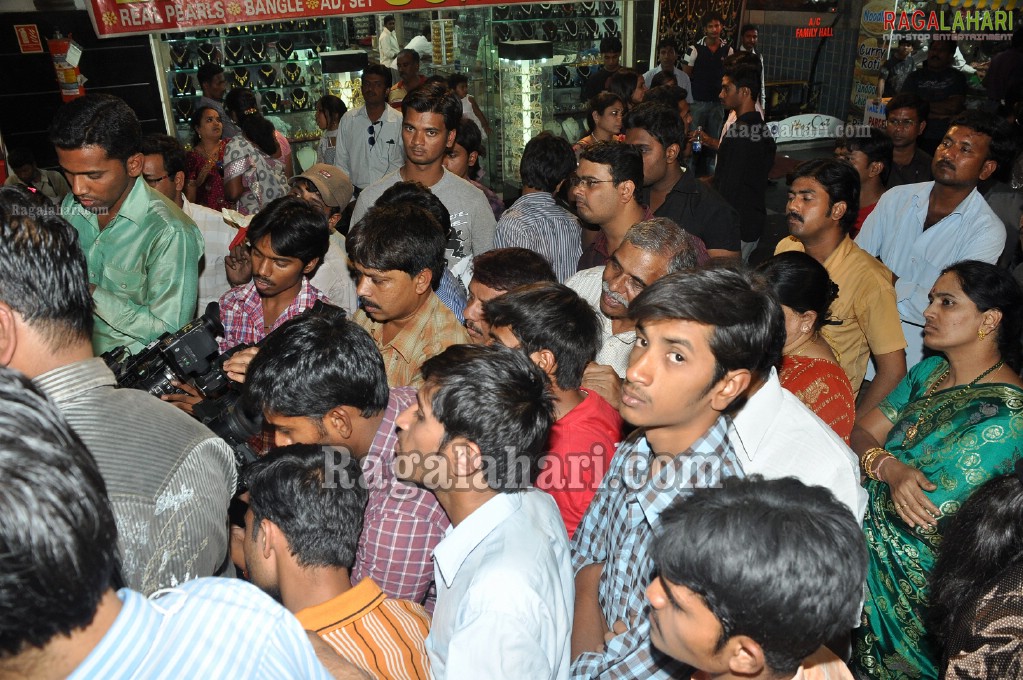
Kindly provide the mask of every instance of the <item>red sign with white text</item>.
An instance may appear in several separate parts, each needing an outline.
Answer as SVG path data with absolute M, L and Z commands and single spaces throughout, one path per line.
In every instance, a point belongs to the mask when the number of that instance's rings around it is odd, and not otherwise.
M 13 25 L 15 30 L 20 50 L 23 54 L 44 52 L 42 41 L 37 24 L 29 24 L 27 25 Z
M 190 30 L 229 25 L 327 17 L 358 14 L 416 10 L 441 10 L 477 6 L 514 4 L 516 0 L 88 0 L 88 7 L 97 35 L 103 37 Z M 523 3 L 536 0 L 517 0 Z

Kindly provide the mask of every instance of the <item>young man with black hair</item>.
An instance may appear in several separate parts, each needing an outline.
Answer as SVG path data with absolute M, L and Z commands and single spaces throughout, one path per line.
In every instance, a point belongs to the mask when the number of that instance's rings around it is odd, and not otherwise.
M 468 342 L 466 332 L 450 310 L 444 306 L 434 292 L 439 286 L 444 267 L 444 236 L 435 219 L 425 208 L 406 203 L 373 208 L 351 228 L 347 242 L 349 259 L 355 271 L 360 307 L 353 320 L 369 332 L 383 355 L 389 383 L 392 387 L 421 385 L 419 368 L 426 359 L 437 354 L 450 345 Z
M 37 167 L 34 155 L 28 148 L 16 148 L 8 151 L 6 161 L 11 174 L 5 181 L 4 186 L 13 186 L 20 185 L 40 193 L 52 202 L 59 205 L 71 190 L 66 180 L 60 172 L 52 170 L 44 170 Z
M 478 160 L 485 151 L 485 139 L 477 123 L 467 117 L 463 117 L 458 126 L 454 142 L 446 152 L 443 163 L 445 169 L 464 179 L 484 193 L 493 212 L 495 219 L 499 221 L 505 209 L 504 200 L 492 190 L 475 179 L 479 170 Z
M 400 51 L 395 29 L 396 29 L 396 21 L 393 15 L 388 15 L 383 18 L 383 28 L 378 38 L 378 46 L 380 63 L 389 69 L 395 69 L 395 61 Z
M 353 224 L 361 219 L 389 187 L 401 181 L 418 181 L 437 195 L 449 210 L 452 235 L 447 244 L 446 263 L 455 275 L 464 280 L 463 273 L 471 259 L 460 266 L 461 261 L 492 249 L 496 222 L 486 198 L 481 191 L 444 168 L 443 162 L 448 148 L 453 143 L 461 117 L 461 104 L 445 84 L 435 83 L 418 88 L 406 98 L 403 107 L 402 132 L 405 156 L 405 165 L 366 188 L 359 196 L 352 217 Z
M 611 461 L 621 436 L 622 420 L 616 409 L 596 393 L 582 388 L 583 374 L 588 364 L 595 358 L 600 342 L 600 324 L 595 311 L 569 287 L 555 283 L 538 283 L 516 289 L 485 304 L 484 312 L 491 325 L 490 334 L 491 343 L 523 351 L 547 376 L 550 382 L 556 418 L 547 443 L 544 467 L 535 483 L 537 487 L 551 494 L 557 504 L 569 536 L 573 535 Z
M 520 247 L 529 249 L 543 256 L 552 266 L 559 281 L 563 282 L 575 273 L 582 250 L 580 226 L 577 218 L 556 202 L 555 196 L 576 168 L 576 158 L 568 141 L 544 131 L 526 144 L 520 163 L 522 194 L 502 216 L 496 227 L 495 248 Z
M 626 232 L 635 224 L 649 217 L 649 210 L 639 201 L 644 179 L 643 160 L 639 150 L 631 145 L 615 141 L 594 143 L 585 149 L 580 157 L 575 176 L 571 177 L 572 195 L 576 202 L 576 211 L 581 219 L 598 227 L 600 231 L 592 243 L 584 248 L 577 266 L 578 271 L 604 265 L 621 243 Z
M 599 48 L 602 59 L 602 66 L 588 77 L 581 90 L 581 101 L 586 102 L 607 88 L 607 82 L 611 75 L 621 69 L 620 60 L 623 46 L 620 38 L 613 36 L 606 36 L 600 40 Z
M 555 680 L 568 676 L 573 597 L 574 593 L 567 535 L 556 505 L 549 495 L 530 486 L 536 479 L 553 419 L 553 406 L 544 375 L 524 354 L 503 348 L 459 344 L 428 360 L 423 366 L 424 383 L 413 406 L 398 417 L 399 452 L 396 467 L 400 476 L 431 489 L 451 520 L 452 528 L 434 551 L 437 604 L 427 645 L 433 676 L 439 680 L 478 677 L 491 680 L 527 678 Z
M 556 277 L 548 261 L 534 251 L 523 248 L 497 248 L 475 257 L 473 261 L 473 277 L 468 287 L 467 305 L 464 310 L 464 324 L 470 342 L 474 344 L 489 344 L 490 326 L 484 312 L 484 304 L 518 287 L 541 282 L 557 282 Z
M 796 480 L 728 479 L 717 489 L 700 489 L 663 510 L 651 551 L 657 575 L 647 588 L 652 645 L 660 651 L 699 671 L 693 676 L 713 680 L 805 680 L 812 679 L 853 680 L 849 669 L 822 644 L 845 633 L 859 614 L 867 563 L 865 542 L 858 521 L 824 488 L 805 485 Z
M 251 582 L 283 604 L 306 630 L 313 631 L 339 655 L 377 678 L 421 678 L 429 676 L 429 659 L 424 648 L 431 617 L 419 603 L 389 597 L 371 577 L 355 578 L 353 573 L 368 494 L 358 462 L 348 455 L 325 466 L 323 448 L 309 444 L 284 446 L 245 467 L 244 476 L 250 505 L 245 516 L 244 552 L 246 568 Z
M 230 254 L 230 245 L 238 232 L 226 223 L 222 214 L 203 205 L 189 202 L 184 193 L 186 177 L 186 157 L 184 149 L 176 138 L 160 133 L 152 133 L 143 137 L 141 151 L 144 157 L 142 175 L 147 184 L 167 198 L 185 213 L 196 225 L 204 238 L 205 252 L 200 261 L 197 289 L 197 299 L 196 314 L 203 314 L 209 302 L 217 302 L 221 296 L 231 288 L 224 261 Z
M 629 317 L 636 325 L 636 342 L 622 389 L 620 413 L 624 419 L 640 428 L 620 446 L 605 477 L 573 538 L 573 566 L 576 572 L 576 599 L 573 638 L 573 678 L 617 677 L 642 679 L 688 677 L 683 666 L 651 649 L 644 591 L 653 568 L 650 540 L 659 527 L 659 513 L 676 499 L 698 488 L 716 488 L 725 478 L 744 474 L 728 435 L 729 415 L 739 408 L 754 374 L 764 371 L 777 353 L 772 348 L 784 334 L 784 319 L 780 307 L 769 294 L 756 288 L 743 274 L 724 268 L 679 271 L 659 279 L 637 296 L 629 306 Z
M 867 216 L 872 212 L 881 196 L 884 192 L 892 164 L 893 143 L 891 137 L 883 130 L 871 127 L 868 135 L 853 134 L 838 136 L 835 143 L 835 155 L 849 163 L 856 169 L 860 182 L 859 210 L 850 232 L 850 237 L 855 238 Z
M 227 444 L 193 419 L 141 390 L 117 389 L 115 377 L 102 359 L 94 356 L 91 342 L 93 317 L 86 262 L 76 232 L 45 199 L 18 187 L 0 188 L 0 299 L 0 364 L 23 372 L 56 404 L 95 457 L 111 495 L 114 516 L 122 530 L 116 544 L 124 584 L 147 595 L 190 579 L 217 573 L 226 560 L 228 542 L 225 515 L 236 483 L 235 460 Z M 45 578 L 67 574 L 59 568 Z M 6 400 L 0 412 L 10 412 Z M 7 526 L 18 524 L 8 515 Z
M 670 219 L 694 236 L 701 239 L 710 257 L 738 257 L 740 253 L 740 237 L 739 214 L 714 188 L 699 180 L 682 165 L 682 149 L 685 142 L 685 124 L 676 110 L 660 103 L 646 102 L 628 111 L 623 123 L 626 142 L 638 148 L 643 159 L 643 179 L 646 204 L 655 216 Z
M 246 384 L 248 401 L 261 411 L 279 446 L 313 444 L 346 452 L 360 462 L 369 494 L 363 517 L 364 525 L 350 573 L 354 582 L 370 577 L 388 596 L 420 603 L 432 612 L 435 599 L 431 554 L 450 523 L 431 492 L 395 479 L 394 466 L 396 440 L 395 421 L 399 414 L 415 403 L 415 389 L 407 387 L 388 389 L 383 360 L 372 338 L 353 322 L 330 313 L 300 316 L 282 325 L 265 343 L 248 369 Z M 328 458 L 328 469 L 336 458 Z
M 387 105 L 387 93 L 392 83 L 391 69 L 379 64 L 371 64 L 362 71 L 361 90 L 365 104 L 348 111 L 340 120 L 334 163 L 350 178 L 357 194 L 367 187 L 400 167 L 405 159 L 401 130 L 401 113 Z
M 859 183 L 855 169 L 840 159 L 819 159 L 802 164 L 795 172 L 786 209 L 790 235 L 778 243 L 775 253 L 793 250 L 806 252 L 824 266 L 839 292 L 830 309 L 830 316 L 838 323 L 826 325 L 820 333 L 832 348 L 858 399 L 858 413 L 868 413 L 893 389 L 906 374 L 906 340 L 902 332 L 891 271 L 861 248 L 849 235 L 857 212 Z M 871 354 L 878 373 L 860 395 Z
M 89 264 L 88 276 L 94 304 L 93 346 L 97 355 L 123 345 L 135 353 L 166 332 L 175 332 L 194 316 L 197 292 L 198 264 L 204 248 L 202 234 L 187 216 L 139 178 L 143 169 L 141 124 L 125 101 L 107 94 L 90 94 L 63 105 L 55 115 L 48 134 L 73 191 L 62 203 L 61 212 L 78 232 Z
M 887 182 L 887 188 L 908 184 L 930 181 L 932 177 L 931 171 L 932 157 L 918 146 L 917 141 L 926 126 L 930 108 L 928 103 L 914 93 L 899 93 L 888 102 L 886 112 L 886 129 L 892 138 L 893 154 L 891 169 Z
M 677 66 L 677 55 L 675 39 L 671 37 L 665 37 L 660 39 L 657 45 L 658 65 L 645 73 L 644 78 L 647 88 L 653 87 L 653 78 L 660 72 L 674 76 L 676 85 L 684 89 L 687 93 L 687 101 L 694 102 L 691 94 L 692 86 L 689 76 Z
M 1009 124 L 993 114 L 970 110 L 953 120 L 935 153 L 932 164 L 933 182 L 905 185 L 888 190 L 865 221 L 856 243 L 869 254 L 878 258 L 893 272 L 897 299 L 907 344 L 907 367 L 912 368 L 922 357 L 923 310 L 927 307 L 929 290 L 941 271 L 954 262 L 970 259 L 996 263 L 1006 245 L 1006 226 L 975 187 L 1012 162 L 1014 143 Z
M 717 152 L 717 167 L 711 184 L 739 212 L 743 262 L 748 262 L 757 245 L 766 225 L 767 216 L 765 198 L 769 173 L 774 163 L 776 146 L 762 115 L 755 107 L 760 95 L 761 79 L 759 58 L 752 53 L 744 52 L 726 58 L 723 63 L 723 74 L 720 87 L 720 99 L 724 108 L 735 112 L 736 120 L 723 137 Z
M 757 48 L 759 37 L 759 31 L 756 24 L 744 24 L 739 31 L 740 42 L 738 52 L 747 53 L 758 57 L 760 64 L 760 93 L 758 103 L 758 111 L 764 116 L 766 116 L 766 86 L 765 69 L 763 55 Z
M 915 63 L 912 57 L 915 45 L 913 40 L 907 38 L 898 40 L 897 45 L 879 71 L 877 98 L 891 98 L 900 93 L 907 78 L 915 69 Z
M 197 101 L 193 110 L 198 111 L 204 108 L 212 108 L 218 112 L 222 125 L 222 138 L 226 140 L 241 134 L 241 130 L 233 120 L 225 113 L 223 100 L 227 87 L 226 79 L 224 73 L 224 67 L 214 62 L 206 62 L 199 67 L 197 73 L 197 79 L 201 87 L 202 97 Z
M 129 587 L 117 590 L 118 546 L 136 526 L 128 523 L 119 533 L 108 496 L 119 493 L 110 484 L 112 473 L 101 466 L 50 401 L 18 373 L 0 368 L 0 479 L 0 511 L 6 519 L 0 526 L 0 599 L 5 607 L 0 634 L 0 676 L 10 680 L 50 678 L 88 678 L 219 677 L 228 672 L 239 677 L 289 677 L 325 680 L 331 677 L 319 663 L 301 626 L 278 604 L 251 585 L 237 579 L 203 578 L 165 584 L 167 589 L 151 598 Z M 112 476 L 135 476 L 140 456 L 136 458 Z M 182 490 L 176 486 L 164 504 L 171 506 L 184 501 Z M 190 485 L 191 495 L 199 496 L 203 491 Z
M 691 106 L 694 125 L 700 128 L 710 139 L 717 140 L 720 135 L 724 119 L 724 110 L 719 99 L 724 59 L 734 53 L 733 48 L 721 38 L 724 21 L 721 13 L 711 10 L 700 19 L 705 36 L 689 47 L 685 56 L 683 70 L 691 78 L 694 101 Z M 699 177 L 713 174 L 715 154 L 712 148 L 704 148 L 697 159 L 695 171 Z
M 421 56 L 417 51 L 405 48 L 399 51 L 395 60 L 395 67 L 399 76 L 398 82 L 393 85 L 388 92 L 388 102 L 394 109 L 403 110 L 403 100 L 412 92 L 426 83 L 427 78 L 420 73 Z
M 252 282 L 233 288 L 220 298 L 221 319 L 224 327 L 224 337 L 220 340 L 221 350 L 225 351 L 243 343 L 256 344 L 284 322 L 324 299 L 323 294 L 311 284 L 309 277 L 322 260 L 329 247 L 327 222 L 323 214 L 302 199 L 289 195 L 274 200 L 255 216 L 249 226 L 247 236 L 250 247 Z

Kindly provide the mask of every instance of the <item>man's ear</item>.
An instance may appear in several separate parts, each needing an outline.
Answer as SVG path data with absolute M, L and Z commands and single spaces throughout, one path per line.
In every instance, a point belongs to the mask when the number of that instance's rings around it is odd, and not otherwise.
M 752 380 L 751 372 L 747 369 L 736 369 L 726 373 L 711 389 L 711 405 L 714 410 L 721 412 L 725 411 L 732 402 L 746 391 Z
M 340 405 L 330 409 L 324 417 L 322 422 L 324 426 L 331 434 L 336 434 L 340 439 L 348 440 L 351 436 L 354 429 L 351 417 L 346 408 Z
M 447 140 L 444 148 L 450 149 L 454 147 L 457 131 L 458 130 L 452 130 L 448 132 Z
M 481 452 L 477 444 L 463 437 L 457 437 L 450 443 L 453 471 L 456 476 L 466 478 L 473 476 L 477 471 L 482 472 L 482 459 Z
M 277 526 L 268 519 L 264 518 L 260 521 L 259 530 L 259 535 L 257 541 L 260 554 L 264 559 L 270 559 L 275 549 L 278 538 L 282 537 Z
M 726 641 L 724 651 L 727 655 L 729 671 L 735 676 L 752 677 L 760 675 L 767 669 L 765 657 L 762 646 L 751 638 L 744 635 L 736 635 Z
M 432 280 L 433 276 L 430 269 L 423 269 L 416 275 L 412 279 L 415 289 L 416 295 L 422 295 L 432 289 Z
M 184 190 L 186 179 L 184 171 L 180 171 L 173 176 L 176 192 L 180 195 Z
M 477 163 L 479 156 L 479 152 L 473 151 L 468 156 L 468 166 L 471 167 Z
M 978 180 L 983 181 L 989 178 L 998 168 L 998 164 L 995 160 L 989 159 L 982 165 L 981 171 Z
M 548 349 L 541 349 L 530 354 L 530 359 L 549 377 L 553 380 L 553 376 L 557 369 L 557 361 L 552 351 Z
M 630 180 L 624 180 L 618 184 L 617 188 L 622 204 L 627 203 L 633 199 L 636 189 L 635 183 Z
M 848 206 L 845 201 L 838 201 L 833 204 L 831 208 L 830 215 L 831 218 L 839 222 L 846 213 Z
M 13 360 L 14 355 L 17 349 L 17 345 L 18 337 L 15 313 L 6 303 L 0 301 L 0 366 L 9 366 Z
M 328 225 L 328 229 L 332 231 L 336 231 L 336 226 L 341 219 L 342 215 L 340 211 L 335 213 L 331 214 L 327 221 Z
M 666 159 L 669 164 L 676 162 L 676 161 L 681 150 L 680 144 L 676 143 L 672 143 L 665 149 L 665 153 Z
M 129 157 L 125 162 L 126 171 L 129 176 L 137 178 L 143 173 L 144 157 L 142 153 L 136 153 Z
M 316 268 L 320 262 L 320 258 L 313 258 L 310 262 L 305 265 L 302 270 L 303 274 L 311 274 Z
M 884 162 L 880 161 L 874 161 L 869 164 L 868 169 L 868 173 L 870 177 L 874 177 L 879 176 L 884 172 L 885 166 Z

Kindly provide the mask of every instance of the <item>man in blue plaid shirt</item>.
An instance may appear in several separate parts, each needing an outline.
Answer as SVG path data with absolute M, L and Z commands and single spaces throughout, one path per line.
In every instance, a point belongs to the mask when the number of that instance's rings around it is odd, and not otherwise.
M 572 677 L 609 679 L 689 677 L 690 671 L 651 646 L 645 588 L 654 571 L 649 542 L 659 525 L 659 513 L 673 501 L 697 488 L 718 487 L 724 478 L 744 476 L 728 438 L 729 414 L 741 407 L 751 379 L 768 371 L 780 358 L 785 324 L 780 306 L 745 275 L 727 268 L 677 272 L 664 277 L 645 289 L 629 306 L 629 316 L 636 321 L 636 341 L 622 390 L 621 413 L 624 419 L 640 428 L 622 444 L 574 536 L 572 547 L 576 584 Z

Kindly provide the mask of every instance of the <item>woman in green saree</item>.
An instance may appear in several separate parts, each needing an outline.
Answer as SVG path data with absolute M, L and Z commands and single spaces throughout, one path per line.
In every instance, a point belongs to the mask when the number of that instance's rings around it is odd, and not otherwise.
M 858 421 L 851 437 L 852 447 L 859 454 L 869 496 L 864 525 L 869 557 L 866 597 L 861 625 L 854 633 L 851 666 L 860 677 L 890 680 L 938 678 L 938 650 L 933 649 L 926 630 L 927 582 L 945 526 L 974 489 L 992 477 L 1012 471 L 1015 461 L 1023 456 L 1023 381 L 1019 380 L 1021 318 L 1023 314 L 1023 294 L 1009 272 L 985 263 L 965 260 L 946 269 L 931 288 L 923 332 L 925 346 L 941 354 L 921 361 L 878 407 Z

